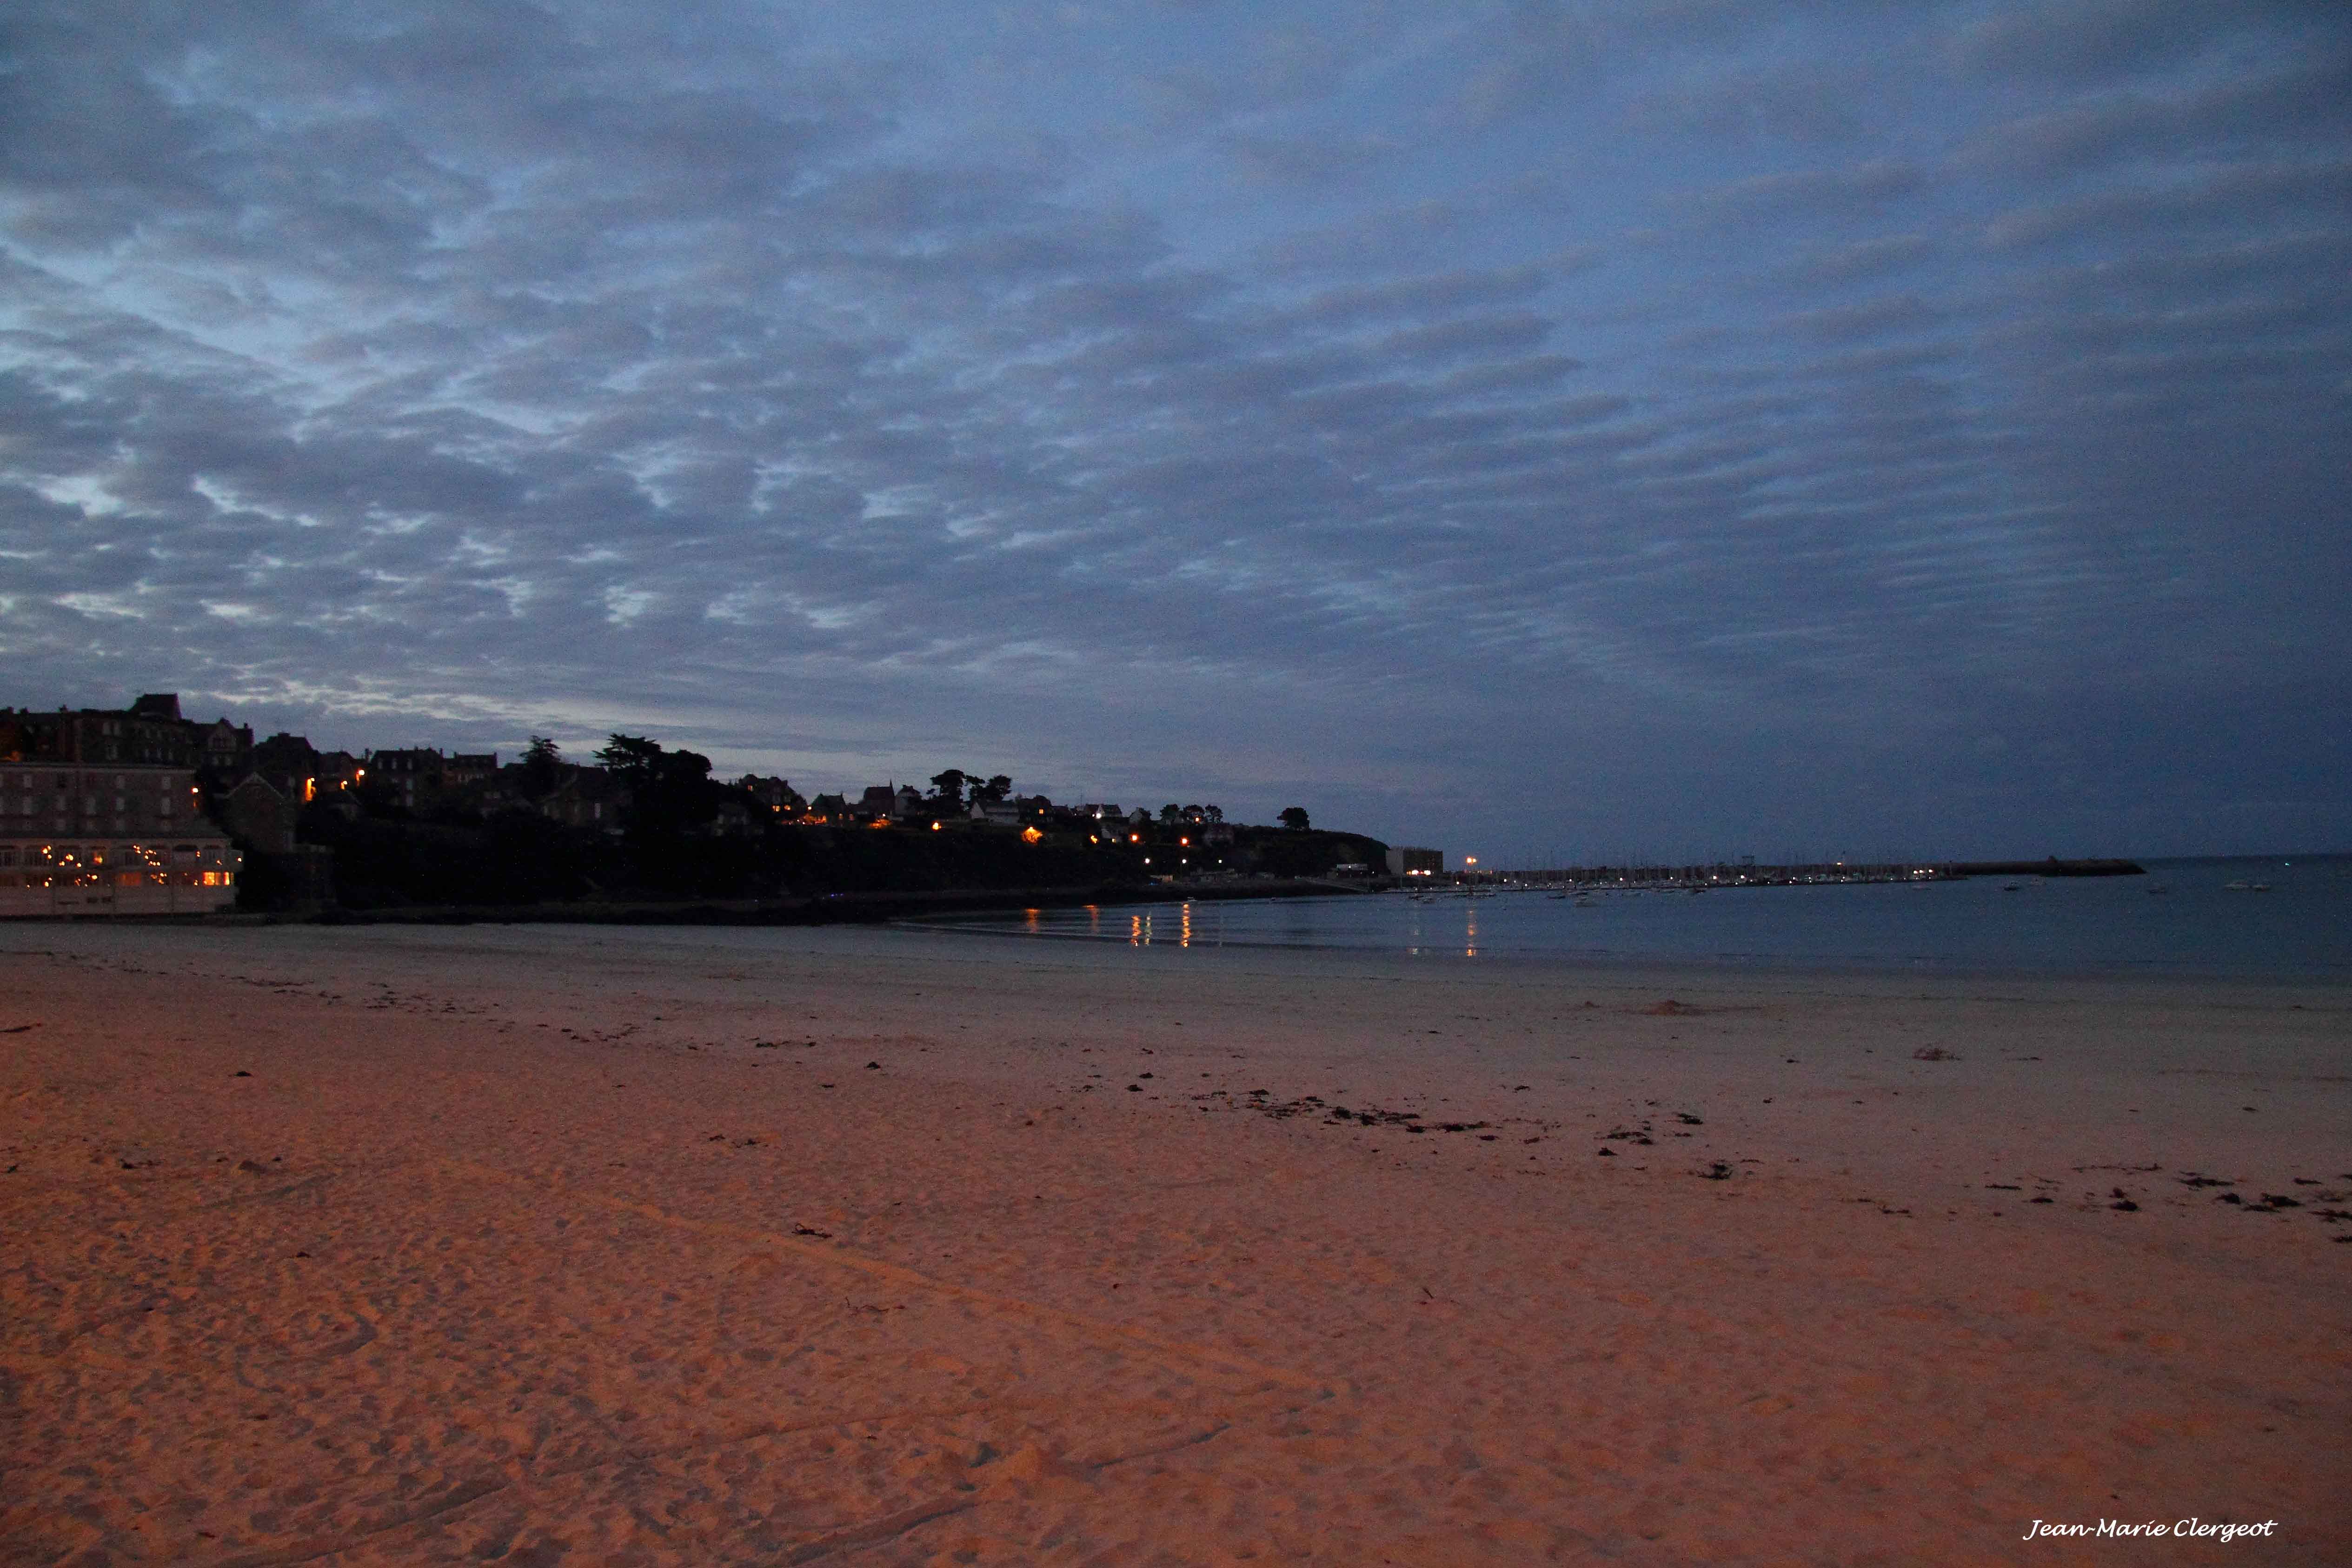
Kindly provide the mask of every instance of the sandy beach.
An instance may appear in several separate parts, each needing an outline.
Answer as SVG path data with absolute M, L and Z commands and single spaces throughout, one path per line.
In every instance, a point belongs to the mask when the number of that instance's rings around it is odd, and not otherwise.
M 2326 987 L 1582 968 L 1273 952 L 1149 950 L 895 931 L 84 926 L 0 930 L 0 1563 L 2345 1563 L 2352 1552 L 2352 994 Z M 2107 1520 L 2163 1539 L 2026 1536 Z

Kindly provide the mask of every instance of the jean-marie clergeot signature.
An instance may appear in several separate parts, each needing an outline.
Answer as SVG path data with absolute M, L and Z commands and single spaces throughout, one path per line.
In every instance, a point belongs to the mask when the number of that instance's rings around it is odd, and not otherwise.
M 2102 1519 L 2095 1524 L 2061 1523 L 2034 1520 L 2021 1540 L 2053 1537 L 2103 1537 L 2106 1538 L 2162 1537 L 2203 1538 L 2225 1542 L 2241 1537 L 2272 1537 L 2278 1522 L 2274 1520 L 2253 1523 L 2209 1522 L 2192 1517 L 2169 1523 L 2158 1521 L 2132 1521 Z

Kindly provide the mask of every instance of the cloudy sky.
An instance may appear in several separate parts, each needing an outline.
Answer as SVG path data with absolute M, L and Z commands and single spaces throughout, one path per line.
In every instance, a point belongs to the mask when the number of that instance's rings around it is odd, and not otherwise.
M 0 36 L 0 702 L 116 706 L 147 689 L 323 744 L 518 748 L 534 731 L 583 752 L 622 729 L 827 790 L 964 766 L 1074 799 L 1216 801 L 1242 820 L 1305 804 L 1318 822 L 1523 865 L 1642 855 L 2185 853 L 2352 847 L 2352 15 L 2332 0 L 1464 3 L 763 4 L 13 0 Z

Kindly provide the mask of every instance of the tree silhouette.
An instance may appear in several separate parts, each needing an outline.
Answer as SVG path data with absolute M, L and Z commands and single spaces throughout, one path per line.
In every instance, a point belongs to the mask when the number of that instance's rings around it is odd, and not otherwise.
M 521 789 L 527 798 L 539 799 L 552 792 L 561 782 L 563 763 L 558 743 L 549 737 L 531 735 L 521 763 Z
M 595 756 L 630 790 L 631 801 L 624 815 L 625 829 L 639 838 L 677 834 L 709 824 L 717 816 L 718 804 L 729 792 L 709 781 L 710 761 L 707 756 L 682 749 L 671 752 L 649 739 L 614 733 Z
M 1297 831 L 1307 830 L 1310 825 L 1308 814 L 1304 808 L 1294 805 L 1286 808 L 1278 814 L 1278 821 L 1286 828 Z
M 644 737 L 616 733 L 608 736 L 608 743 L 594 753 L 599 763 L 633 785 L 651 776 L 665 753 L 660 744 Z

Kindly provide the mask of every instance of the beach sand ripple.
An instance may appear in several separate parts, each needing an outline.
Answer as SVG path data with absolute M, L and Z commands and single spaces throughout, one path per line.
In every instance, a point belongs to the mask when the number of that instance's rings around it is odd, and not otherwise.
M 1437 971 L 1121 952 L 1035 959 L 987 942 L 867 932 L 733 934 L 717 957 L 688 934 L 47 929 L 4 952 L 0 1228 L 0 1562 L 14 1563 L 2109 1563 L 2115 1542 L 2021 1541 L 2031 1520 L 2280 1520 L 2274 1536 L 2228 1549 L 2250 1563 L 2352 1561 L 2352 1250 L 2347 1235 L 2344 998 L 1946 986 L 1937 998 L 1829 981 Z

